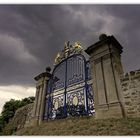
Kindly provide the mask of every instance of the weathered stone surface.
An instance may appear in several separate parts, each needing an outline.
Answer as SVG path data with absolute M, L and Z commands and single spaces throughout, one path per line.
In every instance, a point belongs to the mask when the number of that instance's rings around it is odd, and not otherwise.
M 4 132 L 7 136 L 8 135 L 14 132 L 15 131 L 25 127 L 28 126 L 28 125 L 32 119 L 33 103 L 31 104 L 29 104 L 20 108 L 16 111 L 14 116 L 11 121 L 7 124 L 4 130 Z
M 106 39 L 100 39 L 100 41 L 89 47 L 86 51 L 90 56 L 90 64 L 92 68 L 91 73 L 92 71 L 93 79 L 93 85 L 95 94 L 94 95 L 95 114 L 95 118 L 100 119 L 114 118 L 115 117 L 120 118 L 124 116 L 123 107 L 123 97 L 121 91 L 121 89 L 120 78 L 123 73 L 123 67 L 122 69 L 121 59 L 122 47 L 116 39 L 112 36 L 106 36 Z
M 35 77 L 36 82 L 37 80 L 36 85 L 36 92 L 35 101 L 33 109 L 33 118 L 31 122 L 30 121 L 30 125 L 36 125 L 41 124 L 41 123 L 43 120 L 44 113 L 45 101 L 45 97 L 47 89 L 47 87 L 46 86 L 48 81 L 52 75 L 50 73 L 51 69 L 48 67 L 47 69 L 46 67 L 46 72 L 44 73 L 42 73 Z
M 137 71 L 132 71 L 128 73 L 126 73 L 124 77 L 121 80 L 121 84 L 124 98 L 125 106 L 126 116 L 129 117 L 140 117 L 140 70 L 135 70 Z
M 27 105 L 17 110 L 14 116 L 13 121 L 16 126 L 17 124 L 17 129 L 19 129 L 23 127 L 27 124 L 29 123 L 32 118 L 33 104 L 34 103 Z

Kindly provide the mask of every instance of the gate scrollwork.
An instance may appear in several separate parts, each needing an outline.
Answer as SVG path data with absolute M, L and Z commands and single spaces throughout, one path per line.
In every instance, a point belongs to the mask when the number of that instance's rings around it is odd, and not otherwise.
M 92 79 L 90 73 L 90 66 L 88 60 L 87 62 L 82 52 L 83 50 L 80 44 L 81 43 L 75 43 L 75 46 L 68 45 L 70 44 L 66 42 L 64 50 L 60 53 L 59 54 L 55 60 L 55 67 L 52 73 L 52 79 L 50 79 L 51 82 L 47 85 L 49 86 L 51 90 L 50 89 L 49 95 L 46 96 L 46 104 L 44 114 L 44 119 L 57 119 L 64 118 L 69 116 L 73 116 L 90 115 L 94 114 L 94 104 L 92 86 Z M 66 55 L 67 52 L 67 57 Z

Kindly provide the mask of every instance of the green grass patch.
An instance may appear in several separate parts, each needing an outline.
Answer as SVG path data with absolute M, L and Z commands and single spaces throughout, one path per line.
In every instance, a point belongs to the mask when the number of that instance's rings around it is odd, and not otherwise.
M 95 120 L 94 117 L 78 117 L 76 118 L 70 118 L 45 122 L 41 125 L 40 126 L 30 127 L 22 129 L 15 133 L 15 135 L 35 135 L 60 136 L 69 136 L 76 135 L 80 136 L 84 135 L 86 136 L 91 135 L 89 136 L 96 135 L 105 135 L 103 136 L 111 135 L 115 136 L 120 135 L 140 135 L 140 118 L 126 119 L 127 118 L 119 119 L 113 119 L 99 120 Z

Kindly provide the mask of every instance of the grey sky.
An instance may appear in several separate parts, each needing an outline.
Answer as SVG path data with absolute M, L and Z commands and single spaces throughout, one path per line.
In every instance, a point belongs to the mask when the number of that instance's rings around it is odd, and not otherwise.
M 34 76 L 45 70 L 45 66 L 52 66 L 56 55 L 58 51 L 62 49 L 64 45 L 64 41 L 69 40 L 73 43 L 78 40 L 82 42 L 85 49 L 90 45 L 98 41 L 98 36 L 102 33 L 106 33 L 110 35 L 114 35 L 124 48 L 124 53 L 123 51 L 122 58 L 125 71 L 135 70 L 140 68 L 140 45 L 139 47 L 140 41 L 140 5 L 52 5 L 0 5 L 0 84 L 1 86 L 5 85 L 9 86 L 10 85 L 34 86 Z

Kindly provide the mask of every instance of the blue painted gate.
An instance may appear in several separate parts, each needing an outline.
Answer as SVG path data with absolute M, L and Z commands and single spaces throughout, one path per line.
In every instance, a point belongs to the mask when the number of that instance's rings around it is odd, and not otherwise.
M 48 89 L 46 97 L 46 104 L 44 114 L 44 119 L 57 119 L 64 118 L 70 116 L 90 115 L 94 114 L 93 92 L 92 87 L 92 81 L 90 71 L 90 66 L 89 62 L 85 59 L 84 55 L 80 54 L 74 54 L 66 58 L 56 65 L 52 73 L 52 77 L 49 81 L 47 86 L 48 86 L 47 90 Z

